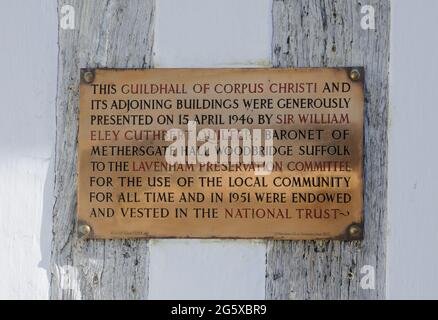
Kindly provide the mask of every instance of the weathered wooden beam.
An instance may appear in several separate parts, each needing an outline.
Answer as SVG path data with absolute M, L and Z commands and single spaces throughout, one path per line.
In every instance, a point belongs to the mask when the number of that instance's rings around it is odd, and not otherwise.
M 389 1 L 371 0 L 365 2 L 358 0 L 273 0 L 273 65 L 279 67 L 365 66 L 365 149 L 364 170 L 365 192 L 364 196 L 365 238 L 364 242 L 314 241 L 269 241 L 267 248 L 266 298 L 271 299 L 381 299 L 385 297 L 385 244 L 387 173 L 387 130 L 389 39 L 390 8 Z M 360 27 L 362 5 L 372 5 L 375 10 L 375 30 L 365 30 Z M 362 289 L 360 285 L 361 269 L 365 265 L 373 266 L 375 272 L 375 289 Z
M 55 204 L 53 210 L 53 229 L 51 275 L 51 299 L 147 299 L 148 277 L 148 253 L 147 240 L 108 241 L 85 241 L 78 238 L 75 225 L 76 218 L 77 148 L 78 119 L 79 77 L 81 67 L 109 67 L 128 68 L 132 67 L 149 68 L 151 63 L 153 36 L 154 0 L 118 0 L 104 1 L 58 0 L 58 12 L 66 4 L 73 6 L 75 13 L 75 30 L 59 30 L 58 85 L 57 92 L 55 170 Z

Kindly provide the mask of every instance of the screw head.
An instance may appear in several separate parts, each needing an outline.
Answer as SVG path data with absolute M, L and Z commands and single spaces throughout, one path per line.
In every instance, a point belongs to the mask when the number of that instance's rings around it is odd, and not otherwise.
M 352 69 L 350 72 L 350 79 L 354 81 L 356 81 L 360 79 L 360 71 L 357 69 Z
M 357 225 L 351 225 L 349 228 L 348 232 L 351 237 L 355 237 L 359 236 L 361 232 L 361 228 Z
M 90 226 L 85 224 L 82 224 L 78 226 L 78 233 L 80 238 L 84 238 L 88 236 L 89 235 L 91 231 L 91 227 Z
M 85 71 L 83 74 L 83 78 L 84 82 L 88 83 L 92 83 L 94 80 L 94 73 L 91 71 Z

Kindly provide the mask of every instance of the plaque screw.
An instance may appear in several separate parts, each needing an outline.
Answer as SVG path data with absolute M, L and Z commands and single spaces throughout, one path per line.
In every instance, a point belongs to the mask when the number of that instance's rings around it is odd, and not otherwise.
M 350 226 L 348 231 L 350 236 L 353 237 L 357 237 L 359 236 L 361 232 L 361 228 L 357 225 L 352 225 Z
M 358 69 L 352 69 L 350 72 L 350 79 L 354 81 L 356 81 L 360 79 L 360 73 Z
M 94 73 L 91 71 L 85 71 L 83 74 L 83 78 L 84 82 L 85 82 L 89 84 L 93 82 L 94 80 Z
M 80 238 L 84 238 L 88 236 L 89 235 L 91 231 L 91 227 L 90 226 L 85 224 L 80 224 L 78 228 L 78 234 Z

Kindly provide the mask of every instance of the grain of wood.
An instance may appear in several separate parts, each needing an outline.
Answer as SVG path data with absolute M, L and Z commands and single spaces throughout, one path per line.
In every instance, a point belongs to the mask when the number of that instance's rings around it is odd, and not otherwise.
M 390 6 L 389 1 L 371 0 L 364 2 L 356 0 L 273 0 L 273 66 L 278 67 L 303 67 L 364 66 L 366 71 L 365 86 L 365 109 L 364 174 L 365 192 L 364 196 L 365 238 L 363 242 L 316 241 L 269 241 L 267 247 L 266 299 L 381 299 L 385 297 L 385 244 L 387 173 L 387 129 L 389 40 Z M 360 25 L 362 5 L 372 5 L 375 10 L 376 30 L 363 30 Z M 375 289 L 363 290 L 360 285 L 360 270 L 365 264 L 375 268 Z
M 63 5 L 70 4 L 75 10 L 75 30 L 59 30 L 58 82 L 57 95 L 56 126 L 57 132 L 55 158 L 55 202 L 53 210 L 53 229 L 51 275 L 51 294 L 51 299 L 147 299 L 148 281 L 148 245 L 146 240 L 104 241 L 85 241 L 78 238 L 76 230 L 76 215 L 77 151 L 79 80 L 80 68 L 85 67 L 149 68 L 151 63 L 153 36 L 154 0 L 68 1 L 58 0 L 58 13 Z

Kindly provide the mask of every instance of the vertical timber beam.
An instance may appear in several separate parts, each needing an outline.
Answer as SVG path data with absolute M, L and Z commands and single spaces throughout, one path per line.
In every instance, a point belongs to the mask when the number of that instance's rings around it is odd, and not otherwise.
M 369 0 L 365 2 L 358 0 L 273 0 L 273 66 L 278 67 L 306 67 L 365 66 L 365 88 L 364 195 L 365 240 L 362 242 L 318 241 L 269 241 L 267 249 L 266 299 L 385 299 L 385 242 L 387 178 L 387 138 L 389 41 L 390 7 L 389 0 Z M 375 30 L 361 28 L 361 9 L 363 5 L 372 5 L 375 11 Z M 375 289 L 363 289 L 360 284 L 362 267 L 366 265 L 374 267 Z M 366 269 L 368 276 L 373 276 L 372 271 Z
M 80 68 L 89 67 L 148 68 L 151 64 L 153 36 L 154 0 L 114 0 L 104 1 L 58 0 L 58 13 L 64 5 L 72 5 L 75 13 L 75 28 L 71 30 L 59 29 L 58 79 L 56 111 L 55 191 L 55 202 L 53 210 L 53 229 L 51 275 L 51 290 L 50 295 L 52 299 L 147 299 L 148 281 L 148 245 L 146 240 L 131 240 L 91 241 L 78 239 L 76 227 L 77 150 L 79 87 Z

